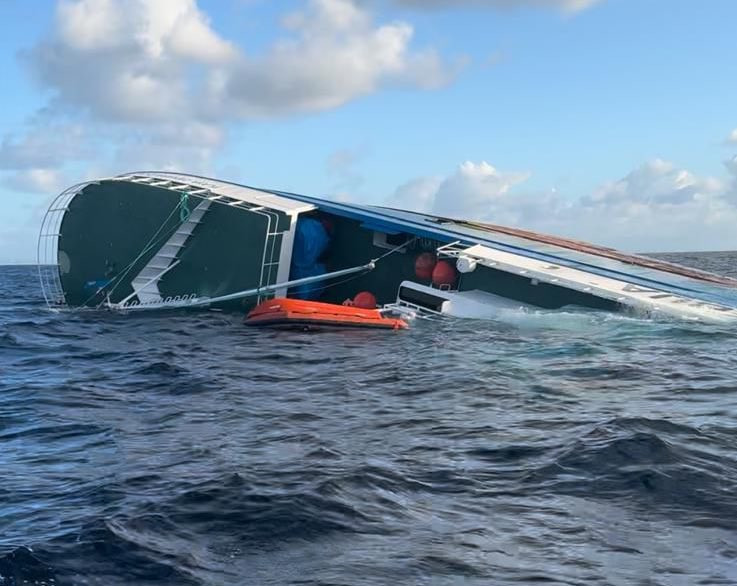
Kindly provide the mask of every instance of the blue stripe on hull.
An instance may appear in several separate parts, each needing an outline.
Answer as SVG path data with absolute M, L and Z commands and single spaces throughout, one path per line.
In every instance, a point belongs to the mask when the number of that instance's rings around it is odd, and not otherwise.
M 624 282 L 645 287 L 650 287 L 680 295 L 686 294 L 695 299 L 737 307 L 737 298 L 722 294 L 722 290 L 714 287 L 718 292 L 713 292 L 635 274 L 615 269 L 598 266 L 582 260 L 566 258 L 557 254 L 542 252 L 493 239 L 480 233 L 469 234 L 468 232 L 450 229 L 444 226 L 431 227 L 422 222 L 407 218 L 397 218 L 396 215 L 421 215 L 413 212 L 389 211 L 352 204 L 339 203 L 288 192 L 258 188 L 273 194 L 313 204 L 326 211 L 366 222 L 374 225 L 381 224 L 386 230 L 399 229 L 420 237 L 451 241 L 459 240 L 465 244 L 483 244 L 496 249 L 536 259 L 586 271 L 593 274 L 617 279 Z M 422 215 L 429 220 L 434 217 Z

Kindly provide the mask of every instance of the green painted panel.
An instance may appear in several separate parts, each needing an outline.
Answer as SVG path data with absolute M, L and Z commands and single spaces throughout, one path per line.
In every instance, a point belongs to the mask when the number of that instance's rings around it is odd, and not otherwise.
M 118 181 L 104 181 L 87 187 L 72 200 L 60 228 L 59 255 L 65 259 L 60 263 L 66 270 L 61 278 L 67 301 L 71 305 L 95 305 L 102 300 L 102 295 L 95 296 L 96 285 L 116 278 L 110 300 L 116 303 L 133 292 L 130 282 L 181 225 L 179 210 L 180 194 L 165 189 Z M 261 283 L 261 273 L 267 230 L 287 226 L 290 219 L 283 213 L 271 214 L 271 218 L 239 208 L 213 202 L 179 253 L 179 264 L 163 276 L 158 285 L 163 298 L 180 295 L 216 296 L 256 287 Z M 275 236 L 268 252 L 278 260 L 282 236 Z M 270 276 L 266 274 L 262 284 L 276 283 L 277 266 L 273 266 Z M 193 210 L 202 200 L 190 195 L 188 209 Z M 253 304 L 253 300 L 229 303 L 230 308 Z M 158 231 L 158 235 L 148 251 L 141 253 Z
M 477 289 L 546 309 L 557 309 L 568 305 L 572 305 L 607 310 L 617 310 L 621 307 L 615 302 L 555 285 L 543 283 L 534 284 L 530 278 L 486 267 L 478 266 L 475 271 L 462 275 L 461 290 L 468 290 Z
M 160 292 L 164 296 L 186 295 L 194 293 L 200 296 L 215 297 L 257 287 L 260 281 L 268 219 L 262 215 L 226 205 L 213 203 L 179 255 L 180 264 L 165 275 L 159 283 Z M 251 306 L 254 300 L 244 300 L 230 303 L 228 307 Z M 275 247 L 277 261 L 281 242 L 278 238 Z M 275 282 L 276 274 L 274 269 L 271 282 Z M 269 284 L 265 278 L 264 284 Z
M 88 301 L 94 305 L 102 299 L 94 296 L 95 287 L 85 286 L 90 282 L 103 282 L 121 274 L 129 264 L 135 260 L 145 245 L 163 224 L 162 234 L 165 239 L 179 224 L 179 215 L 177 210 L 179 195 L 166 190 L 122 182 L 106 181 L 90 185 L 72 199 L 60 227 L 59 248 L 60 263 L 66 271 L 60 276 L 68 305 L 81 305 Z M 115 289 L 111 299 L 116 302 L 132 291 L 127 280 Z M 128 275 L 135 276 L 155 252 L 156 248 L 143 256 L 131 268 Z

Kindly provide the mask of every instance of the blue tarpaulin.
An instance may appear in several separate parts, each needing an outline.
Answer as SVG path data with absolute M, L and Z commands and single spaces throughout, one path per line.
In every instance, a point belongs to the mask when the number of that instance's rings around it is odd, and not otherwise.
M 320 275 L 327 272 L 326 265 L 319 260 L 325 252 L 330 244 L 330 238 L 323 224 L 315 218 L 305 217 L 298 220 L 295 234 L 290 271 L 290 280 Z M 294 288 L 292 296 L 302 299 L 316 299 L 320 296 L 319 284 L 308 284 Z

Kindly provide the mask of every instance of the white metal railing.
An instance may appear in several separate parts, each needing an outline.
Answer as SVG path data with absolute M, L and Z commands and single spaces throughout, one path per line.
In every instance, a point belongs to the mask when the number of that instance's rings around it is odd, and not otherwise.
M 437 247 L 436 252 L 439 259 L 444 257 L 451 258 L 457 258 L 465 252 L 469 247 L 468 245 L 464 244 L 459 240 Z
M 279 256 L 282 248 L 276 246 L 277 240 L 283 233 L 269 227 L 265 240 L 264 249 L 259 285 L 259 289 L 272 284 L 276 277 L 274 270 L 278 272 L 279 264 Z M 259 295 L 256 302 L 260 303 L 267 298 L 273 297 L 273 291 L 264 295 Z M 279 217 L 275 215 L 274 222 L 278 226 Z M 271 226 L 271 216 L 269 219 L 269 226 Z
M 66 302 L 61 282 L 61 272 L 68 270 L 68 259 L 64 257 L 59 258 L 58 245 L 61 225 L 65 214 L 72 199 L 84 188 L 94 182 L 83 182 L 70 187 L 58 195 L 51 203 L 44 216 L 42 221 L 37 244 L 37 263 L 40 286 L 46 303 L 49 308 L 60 308 L 65 306 Z
M 61 193 L 52 201 L 43 218 L 37 244 L 37 260 L 39 281 L 46 304 L 50 308 L 61 308 L 67 306 L 61 280 L 61 274 L 68 269 L 68 259 L 64 257 L 60 258 L 58 245 L 62 221 L 72 199 L 87 186 L 105 180 L 138 183 L 205 198 L 216 203 L 238 207 L 264 217 L 267 222 L 266 233 L 259 277 L 258 302 L 274 295 L 271 284 L 275 282 L 278 272 L 281 247 L 276 244 L 286 231 L 278 229 L 279 214 L 275 211 L 254 203 L 247 202 L 218 193 L 210 189 L 187 183 L 179 179 L 170 180 L 133 173 L 84 182 L 72 186 Z M 195 295 L 183 296 L 189 300 L 194 300 Z

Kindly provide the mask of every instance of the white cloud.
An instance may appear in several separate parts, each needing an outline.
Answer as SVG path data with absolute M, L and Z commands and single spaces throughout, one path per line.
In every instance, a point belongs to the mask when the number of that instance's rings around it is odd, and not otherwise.
M 226 110 L 243 117 L 283 115 L 298 112 L 310 112 L 335 108 L 352 100 L 391 86 L 409 86 L 427 89 L 440 86 L 450 81 L 454 73 L 433 50 L 415 52 L 409 49 L 414 29 L 407 23 L 399 22 L 376 26 L 369 13 L 350 0 L 311 0 L 305 11 L 294 13 L 284 19 L 284 25 L 292 33 L 291 37 L 279 41 L 261 58 L 244 57 L 231 70 L 223 72 L 211 88 L 215 102 L 222 101 Z
M 119 122 L 155 123 L 194 119 L 208 122 L 318 111 L 333 108 L 386 87 L 400 85 L 431 89 L 449 81 L 453 73 L 433 50 L 415 51 L 410 48 L 414 29 L 405 22 L 375 25 L 369 11 L 350 0 L 309 0 L 306 9 L 289 15 L 282 20 L 287 35 L 274 43 L 263 55 L 247 55 L 240 47 L 218 35 L 194 0 L 62 0 L 58 6 L 53 35 L 26 54 L 26 59 L 42 83 L 55 92 L 55 104 L 87 112 L 97 119 Z
M 0 144 L 0 170 L 3 174 L 2 181 L 16 191 L 51 193 L 59 191 L 64 186 L 60 179 L 66 176 L 73 177 L 72 181 L 99 176 L 107 176 L 133 170 L 165 170 L 210 173 L 213 155 L 224 144 L 225 136 L 222 127 L 194 121 L 175 123 L 163 123 L 147 127 L 136 125 L 112 125 L 98 124 L 87 127 L 69 124 L 44 126 L 42 118 L 29 125 L 25 134 L 20 136 L 7 136 Z
M 197 8 L 195 0 L 75 0 L 61 0 L 57 7 L 57 48 L 82 52 L 105 51 L 137 52 L 153 60 L 172 61 L 177 58 L 189 59 L 205 63 L 219 63 L 227 61 L 236 55 L 237 51 L 233 44 L 220 38 L 211 28 L 208 17 Z
M 119 140 L 114 141 L 117 146 L 108 165 L 106 175 L 139 170 L 160 170 L 207 174 L 211 172 L 211 165 L 214 154 L 225 143 L 225 133 L 220 126 L 191 121 L 178 124 L 162 124 L 153 129 L 129 129 L 120 135 Z
M 737 144 L 737 128 L 735 128 L 729 135 L 727 138 L 727 143 L 733 144 Z
M 737 249 L 737 156 L 726 163 L 731 179 L 724 181 L 708 177 L 702 178 L 661 159 L 648 162 L 620 179 L 601 185 L 592 195 L 576 199 L 566 198 L 552 191 L 541 193 L 519 191 L 528 174 L 500 172 L 487 163 L 464 163 L 448 178 L 433 177 L 415 180 L 397 188 L 390 204 L 453 217 L 485 221 L 578 238 L 629 250 L 650 251 L 664 250 Z
M 657 205 L 682 204 L 705 199 L 720 193 L 724 187 L 718 180 L 710 178 L 701 179 L 686 170 L 676 168 L 672 163 L 660 159 L 656 159 L 643 165 L 619 180 L 605 184 L 595 191 L 591 197 L 584 200 L 587 205 L 593 205 L 614 207 L 628 205 Z
M 158 168 L 208 172 L 216 152 L 224 146 L 227 124 L 256 117 L 285 116 L 334 108 L 387 87 L 406 86 L 424 89 L 448 82 L 453 73 L 432 50 L 418 51 L 411 48 L 413 29 L 408 23 L 375 24 L 371 12 L 352 0 L 308 0 L 304 8 L 283 18 L 283 35 L 260 54 L 247 54 L 242 48 L 220 35 L 195 0 L 59 0 L 51 33 L 21 57 L 52 97 L 47 107 L 27 125 L 25 136 L 5 136 L 0 143 L 0 168 L 9 171 L 29 169 L 60 169 L 66 164 L 83 161 L 88 166 L 113 172 L 137 168 Z M 72 121 L 67 128 L 45 123 L 59 118 Z
M 433 205 L 434 212 L 438 214 L 453 216 L 460 208 L 474 217 L 487 217 L 497 206 L 499 201 L 503 200 L 511 188 L 529 178 L 529 173 L 502 173 L 485 161 L 478 164 L 468 161 L 459 166 L 456 173 L 442 182 L 434 196 Z
M 44 168 L 56 167 L 71 159 L 77 159 L 90 154 L 87 141 L 88 137 L 83 126 L 78 124 L 49 124 L 44 120 L 39 120 L 29 126 L 26 133 L 20 136 L 6 135 L 0 143 L 0 170 L 17 169 Z
M 603 184 L 591 197 L 583 198 L 554 215 L 548 223 L 552 229 L 567 227 L 580 237 L 636 250 L 676 250 L 737 248 L 737 231 L 733 230 L 737 219 L 737 208 L 734 204 L 734 184 L 729 182 L 707 177 L 699 177 L 668 162 L 655 160 L 636 169 L 618 181 Z M 574 221 L 575 225 L 567 223 L 568 216 Z
M 416 8 L 437 8 L 441 7 L 456 8 L 463 6 L 511 9 L 525 7 L 538 7 L 558 9 L 570 12 L 574 12 L 586 9 L 604 0 L 393 0 L 398 4 L 405 6 Z
M 62 0 L 57 7 L 55 28 L 50 38 L 41 42 L 24 56 L 41 82 L 55 93 L 55 106 L 88 113 L 97 119 L 119 122 L 157 122 L 185 119 L 193 115 L 192 99 L 197 87 L 193 82 L 199 69 L 225 64 L 234 59 L 238 52 L 234 45 L 221 38 L 211 29 L 206 15 L 199 10 L 194 0 Z
M 428 177 L 422 177 L 411 180 L 397 188 L 393 196 L 388 203 L 391 205 L 396 204 L 411 210 L 432 212 L 434 205 L 434 200 L 440 186 L 443 182 L 444 178 L 440 176 L 432 176 Z
M 12 190 L 19 193 L 37 193 L 46 194 L 57 193 L 65 187 L 65 179 L 59 171 L 55 169 L 39 168 L 30 168 L 21 170 L 10 174 L 4 177 L 3 183 Z
M 481 219 L 499 215 L 501 209 L 507 207 L 509 189 L 529 178 L 529 173 L 512 172 L 512 173 L 501 172 L 487 162 L 475 163 L 468 161 L 460 165 L 454 174 L 446 178 L 436 176 L 415 179 L 399 187 L 389 203 L 397 206 L 415 210 L 426 211 L 438 215 L 458 218 L 464 217 Z

